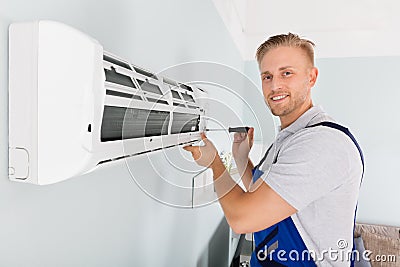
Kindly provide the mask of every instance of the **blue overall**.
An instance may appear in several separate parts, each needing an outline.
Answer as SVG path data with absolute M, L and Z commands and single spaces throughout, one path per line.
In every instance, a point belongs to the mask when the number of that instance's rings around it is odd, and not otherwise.
M 256 246 L 251 258 L 251 267 L 262 266 L 316 266 L 291 217 L 289 217 L 284 220 L 266 229 L 254 233 L 255 244 Z M 363 167 L 362 177 L 364 173 L 364 161 L 363 154 L 360 147 L 354 137 L 347 128 L 332 122 L 322 122 L 314 125 L 308 126 L 306 128 L 321 126 L 325 126 L 339 130 L 346 134 L 351 139 L 358 149 L 361 159 Z M 254 183 L 263 173 L 259 168 L 265 160 L 272 146 L 271 145 L 258 165 L 252 170 Z M 279 246 L 274 253 L 269 253 L 268 248 L 273 249 L 279 244 Z M 354 267 L 354 259 L 351 259 L 351 267 Z M 278 251 L 283 251 L 287 253 L 279 255 Z M 273 162 L 275 164 L 277 160 L 277 155 Z M 357 206 L 356 205 L 355 214 L 357 210 Z M 353 250 L 355 249 L 353 241 Z M 354 217 L 354 225 L 355 223 L 355 216 Z

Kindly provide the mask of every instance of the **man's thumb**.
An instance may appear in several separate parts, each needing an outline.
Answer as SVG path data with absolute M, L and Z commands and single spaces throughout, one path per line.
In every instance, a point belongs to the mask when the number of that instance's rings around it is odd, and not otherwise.
M 189 145 L 188 146 L 184 146 L 183 149 L 187 151 L 192 152 L 195 150 L 193 149 L 197 149 L 193 146 Z

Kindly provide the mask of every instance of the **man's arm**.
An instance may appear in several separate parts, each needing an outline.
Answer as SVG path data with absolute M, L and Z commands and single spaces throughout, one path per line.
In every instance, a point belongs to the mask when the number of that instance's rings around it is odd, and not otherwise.
M 247 162 L 241 163 L 240 161 L 239 163 L 235 160 L 238 171 L 239 174 L 246 189 L 248 192 L 252 183 L 252 171 L 254 167 L 254 166 L 250 159 L 248 159 Z
M 248 191 L 252 182 L 252 169 L 255 167 L 249 158 L 249 153 L 251 149 L 253 144 L 254 134 L 254 128 L 251 127 L 247 133 L 235 133 L 233 142 L 232 147 L 232 152 L 239 174 L 246 189 Z
M 264 182 L 260 179 L 252 185 L 252 191 L 245 192 L 240 186 L 236 184 L 227 171 L 220 158 L 213 144 L 202 134 L 205 146 L 188 146 L 183 148 L 191 152 L 193 157 L 198 164 L 202 166 L 210 167 L 213 171 L 214 185 L 222 208 L 229 224 L 236 233 L 247 233 L 261 230 L 266 228 L 279 222 L 295 213 L 296 209 L 293 207 L 282 198 Z

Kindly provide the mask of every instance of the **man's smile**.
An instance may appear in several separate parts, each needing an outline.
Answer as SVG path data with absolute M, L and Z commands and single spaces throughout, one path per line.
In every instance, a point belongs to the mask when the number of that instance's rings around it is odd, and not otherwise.
M 286 94 L 278 94 L 280 95 L 276 95 L 269 98 L 274 102 L 272 103 L 278 103 L 283 101 L 290 95 Z

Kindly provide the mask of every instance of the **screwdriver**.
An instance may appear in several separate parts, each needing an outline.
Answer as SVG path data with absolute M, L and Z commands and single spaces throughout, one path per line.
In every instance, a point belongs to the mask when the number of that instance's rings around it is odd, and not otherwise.
M 206 129 L 206 131 L 228 131 L 229 133 L 236 132 L 243 133 L 247 133 L 249 131 L 250 127 L 244 126 L 240 127 L 230 127 L 227 129 Z

